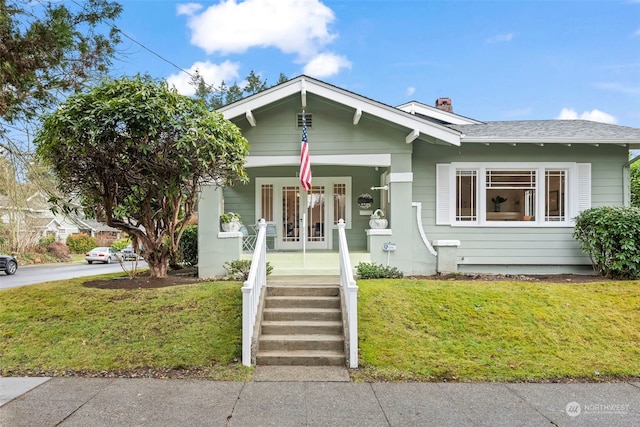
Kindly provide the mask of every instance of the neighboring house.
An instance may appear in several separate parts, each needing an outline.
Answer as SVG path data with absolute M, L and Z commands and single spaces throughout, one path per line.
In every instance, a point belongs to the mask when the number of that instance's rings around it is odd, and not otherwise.
M 71 218 L 71 220 L 76 226 L 78 230 L 77 232 L 86 234 L 95 238 L 99 246 L 109 246 L 115 241 L 120 239 L 123 233 L 121 230 L 109 226 L 105 223 L 89 219 L 84 219 L 76 216 Z
M 23 246 L 37 244 L 41 237 L 54 236 L 57 241 L 66 242 L 67 237 L 74 234 L 83 233 L 95 237 L 100 245 L 109 245 L 114 241 L 119 239 L 122 233 L 121 231 L 94 220 L 83 219 L 80 215 L 65 215 L 51 212 L 48 200 L 48 196 L 40 192 L 36 192 L 27 198 L 21 203 L 14 203 L 8 196 L 0 196 L 0 219 L 7 229 L 13 236 L 21 241 Z
M 543 273 L 580 272 L 590 268 L 590 262 L 572 236 L 574 218 L 581 211 L 592 206 L 629 205 L 629 150 L 640 148 L 640 129 L 579 120 L 483 122 L 454 114 L 449 98 L 437 99 L 435 108 L 414 101 L 395 108 L 303 75 L 218 110 L 239 127 L 251 145 L 246 164 L 251 183 L 217 190 L 212 186 L 204 186 L 199 205 L 200 229 L 199 247 L 200 275 L 205 277 L 223 274 L 222 262 L 238 258 L 237 243 L 227 244 L 216 219 L 223 210 L 241 213 L 244 224 L 255 224 L 261 217 L 276 226 L 275 250 L 302 251 L 304 241 L 306 250 L 337 250 L 337 221 L 342 218 L 346 221 L 348 243 L 351 251 L 370 251 L 372 262 L 394 265 L 406 274 L 429 275 L 441 272 Z M 306 118 L 314 187 L 306 195 L 298 180 L 303 110 Z M 388 229 L 369 229 L 370 213 L 380 207 L 389 221 Z M 395 243 L 395 251 L 390 254 L 383 250 L 384 243 Z M 366 205 L 367 194 L 374 198 L 371 206 Z

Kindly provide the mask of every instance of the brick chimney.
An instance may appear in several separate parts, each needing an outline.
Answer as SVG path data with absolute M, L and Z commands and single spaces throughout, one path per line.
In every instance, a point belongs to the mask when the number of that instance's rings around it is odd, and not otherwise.
M 452 102 L 451 98 L 438 98 L 435 102 L 435 107 L 438 109 L 448 112 L 453 113 Z

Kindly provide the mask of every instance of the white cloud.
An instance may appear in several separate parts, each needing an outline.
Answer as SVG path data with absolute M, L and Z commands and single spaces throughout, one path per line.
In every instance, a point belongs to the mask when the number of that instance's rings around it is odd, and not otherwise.
M 486 38 L 486 43 L 490 43 L 507 42 L 511 41 L 514 37 L 514 33 L 508 33 L 504 34 L 499 34 L 487 39 Z
M 350 61 L 348 61 L 346 57 L 330 53 L 321 53 L 310 60 L 304 67 L 304 74 L 318 78 L 323 78 L 338 74 L 341 69 L 345 68 L 350 69 L 352 65 Z
M 640 36 L 640 28 L 634 32 L 634 36 Z
M 557 119 L 562 120 L 575 120 L 580 119 L 606 123 L 613 124 L 617 124 L 617 119 L 613 116 L 599 110 L 595 109 L 591 111 L 586 111 L 579 115 L 574 109 L 567 108 L 563 108 L 560 113 Z
M 228 86 L 232 85 L 234 81 L 238 79 L 240 64 L 229 61 L 225 61 L 220 64 L 215 64 L 208 61 L 204 62 L 195 62 L 188 71 L 193 75 L 197 70 L 206 83 L 215 87 L 219 86 L 222 81 L 226 82 Z M 191 77 L 185 73 L 179 73 L 168 76 L 167 81 L 170 86 L 175 86 L 180 93 L 189 96 L 195 94 L 195 87 L 190 84 Z
M 227 0 L 211 6 L 198 14 L 188 7 L 180 10 L 191 10 L 187 24 L 192 32 L 191 43 L 203 49 L 209 54 L 216 53 L 242 53 L 253 47 L 275 47 L 283 52 L 296 54 L 303 60 L 314 57 L 325 46 L 334 40 L 337 35 L 330 32 L 328 26 L 336 19 L 333 11 L 318 0 L 247 0 L 243 1 Z
M 198 11 L 202 9 L 203 6 L 197 3 L 187 3 L 183 4 L 178 4 L 177 7 L 177 14 L 180 15 L 187 15 L 189 16 L 194 14 Z
M 611 91 L 625 94 L 635 96 L 640 95 L 640 86 L 632 86 L 626 85 L 619 83 L 612 82 L 610 83 L 596 83 L 595 87 L 602 89 Z
M 414 94 L 416 90 L 416 88 L 412 86 L 411 86 L 406 89 L 406 96 L 408 97 L 412 97 Z

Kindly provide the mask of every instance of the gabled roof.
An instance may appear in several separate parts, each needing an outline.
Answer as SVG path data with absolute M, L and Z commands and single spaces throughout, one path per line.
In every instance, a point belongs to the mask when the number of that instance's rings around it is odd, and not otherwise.
M 91 219 L 82 219 L 74 216 L 74 217 L 69 218 L 78 225 L 80 229 L 88 229 L 94 232 L 100 232 L 104 231 L 113 232 L 119 232 L 120 230 L 109 226 L 105 223 L 101 222 Z
M 531 121 L 505 121 L 487 122 L 482 124 L 454 125 L 448 126 L 463 133 L 462 141 L 466 143 L 470 142 L 481 143 L 548 143 L 623 144 L 629 144 L 632 149 L 640 144 L 640 129 L 584 120 L 533 120 Z
M 61 224 L 56 220 L 52 218 L 32 218 L 29 220 L 31 225 L 37 228 L 49 228 L 50 224 L 55 224 L 58 228 Z
M 343 89 L 303 75 L 221 108 L 217 110 L 227 119 L 232 119 L 243 116 L 255 127 L 259 121 L 254 115 L 253 111 L 299 93 L 302 108 L 306 107 L 306 93 L 311 93 L 354 109 L 353 122 L 356 126 L 363 115 L 370 115 L 406 128 L 409 132 L 406 138 L 407 143 L 412 142 L 422 134 L 458 146 L 460 145 L 460 132 L 411 113 L 373 100 Z

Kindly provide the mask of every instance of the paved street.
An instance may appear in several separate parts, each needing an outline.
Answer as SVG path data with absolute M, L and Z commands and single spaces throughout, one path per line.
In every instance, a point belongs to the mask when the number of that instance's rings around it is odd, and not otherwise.
M 20 266 L 17 273 L 11 276 L 7 276 L 2 272 L 0 272 L 0 289 L 5 289 L 35 284 L 49 281 L 66 280 L 74 278 L 120 272 L 124 271 L 119 263 L 103 264 L 90 264 L 84 263 L 64 264 L 58 264 L 31 266 Z M 148 268 L 146 262 L 140 261 L 137 268 Z M 131 260 L 124 263 L 126 268 L 131 268 Z

